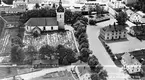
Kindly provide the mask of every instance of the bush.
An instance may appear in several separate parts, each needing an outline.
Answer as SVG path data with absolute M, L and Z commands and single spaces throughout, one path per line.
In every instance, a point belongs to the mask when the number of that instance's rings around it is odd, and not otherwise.
M 96 25 L 96 21 L 94 20 L 89 20 L 89 24 L 92 25 Z

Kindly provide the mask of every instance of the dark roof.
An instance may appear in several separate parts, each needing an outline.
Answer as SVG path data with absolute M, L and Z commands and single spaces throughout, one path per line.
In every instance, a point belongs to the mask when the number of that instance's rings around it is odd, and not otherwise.
M 141 60 L 139 59 L 144 59 L 145 61 L 145 49 L 140 49 L 142 50 L 138 50 L 130 52 L 130 54 L 134 56 L 139 62 Z
M 0 8 L 10 8 L 12 6 L 0 6 Z
M 30 18 L 25 24 L 25 25 L 32 26 L 58 26 L 57 20 L 56 17 L 53 17 L 49 18 Z
M 19 22 L 20 18 L 20 16 L 3 16 L 3 19 L 7 21 L 7 22 L 11 22 L 11 23 L 15 22 Z
M 59 5 L 57 9 L 57 12 L 64 12 L 65 9 L 61 6 L 63 5 Z
M 73 23 L 74 26 L 79 25 L 86 25 L 82 23 L 85 23 L 81 20 L 78 20 L 74 25 Z
M 52 59 L 54 60 L 35 60 L 34 59 L 33 64 L 41 64 L 39 63 L 44 64 L 53 64 L 51 65 L 56 64 L 58 64 L 58 60 L 56 59 Z
M 119 25 L 113 26 L 115 25 L 111 25 L 101 28 L 105 31 L 117 31 L 122 30 L 120 31 L 125 30 L 127 30 L 125 28 L 126 26 Z

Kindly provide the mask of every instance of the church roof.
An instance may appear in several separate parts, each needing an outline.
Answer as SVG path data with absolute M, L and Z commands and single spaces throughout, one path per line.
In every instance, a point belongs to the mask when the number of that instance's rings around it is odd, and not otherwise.
M 64 12 L 64 7 L 63 9 L 62 5 L 59 5 L 57 9 L 57 12 Z
M 32 26 L 58 26 L 57 20 L 56 17 L 51 17 L 47 18 L 30 18 L 25 24 L 25 25 Z
M 57 9 L 57 12 L 64 12 L 64 8 L 63 8 L 61 0 L 60 0 L 59 5 Z

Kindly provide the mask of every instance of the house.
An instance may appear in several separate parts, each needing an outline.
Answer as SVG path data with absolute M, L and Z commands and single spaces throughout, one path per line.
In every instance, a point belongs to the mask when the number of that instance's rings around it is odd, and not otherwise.
M 129 9 L 127 9 L 126 12 L 126 13 L 129 18 L 132 14 L 136 13 L 135 12 Z
M 1 26 L 4 26 L 5 28 L 18 27 L 19 25 L 20 16 L 1 16 L 0 19 L 1 23 L 5 23 Z
M 135 13 L 130 16 L 129 19 L 131 22 L 138 22 L 142 24 L 145 24 L 145 13 L 144 13 L 140 11 L 139 11 Z
M 59 60 L 57 59 L 51 59 L 49 60 L 33 60 L 32 64 L 34 68 L 44 68 L 57 67 L 59 66 Z
M 101 39 L 105 40 L 106 41 L 113 40 L 126 39 L 127 37 L 127 29 L 126 31 L 125 26 L 121 25 L 116 25 L 114 22 L 114 25 L 110 25 L 102 28 L 100 30 L 100 35 L 99 35 Z
M 0 12 L 7 13 L 14 13 L 25 12 L 27 10 L 24 8 L 16 8 L 8 7 L 4 7 L 0 9 Z
M 145 57 L 144 52 L 145 54 L 145 49 L 136 49 L 135 51 L 127 52 L 122 55 L 121 64 L 122 62 L 123 67 L 132 77 L 133 78 L 142 78 L 143 76 L 143 74 L 142 74 L 145 70 L 144 66 L 145 62 Z
M 137 2 L 139 0 L 121 0 L 126 4 L 132 4 Z
M 60 30 L 60 29 L 64 30 L 65 29 L 64 26 L 64 16 L 65 10 L 62 6 L 62 2 L 60 0 L 59 5 L 56 10 L 57 16 L 58 17 L 53 17 L 39 18 L 30 18 L 25 24 L 25 28 L 26 32 L 31 33 L 32 33 L 36 32 L 40 34 L 42 32 L 47 31 Z
M 124 5 L 122 0 L 109 0 L 108 6 L 114 8 L 124 8 L 125 7 L 125 3 Z
M 134 56 L 127 52 L 122 56 L 121 64 L 122 63 L 124 68 L 130 73 L 134 73 L 142 71 L 141 70 L 141 64 Z
M 140 25 L 142 26 L 132 26 L 130 29 L 130 33 L 135 36 L 136 35 L 145 35 L 144 31 L 145 31 L 144 25 Z
M 26 10 L 27 4 L 27 0 L 14 0 L 13 3 L 13 7 L 16 8 L 25 8 Z

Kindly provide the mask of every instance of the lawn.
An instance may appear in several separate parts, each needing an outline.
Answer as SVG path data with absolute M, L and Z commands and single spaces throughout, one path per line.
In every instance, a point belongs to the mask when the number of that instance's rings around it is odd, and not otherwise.
M 144 43 L 145 45 L 145 41 L 142 41 L 142 42 L 134 37 L 132 37 L 129 35 L 127 35 L 127 37 L 128 41 L 124 41 L 111 43 L 108 43 L 108 45 L 114 54 L 116 54 L 126 52 L 134 51 L 136 49 L 140 49 L 145 47 Z

